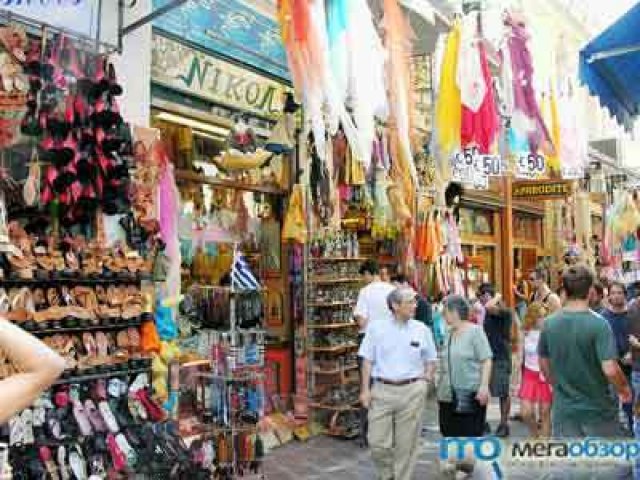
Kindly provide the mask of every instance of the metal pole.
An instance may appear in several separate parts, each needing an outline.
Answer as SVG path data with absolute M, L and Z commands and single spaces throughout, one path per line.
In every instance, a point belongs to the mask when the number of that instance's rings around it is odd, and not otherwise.
M 125 27 L 121 30 L 122 36 L 126 35 L 151 22 L 156 18 L 163 15 L 187 2 L 189 0 L 173 0 L 165 5 L 156 9 L 149 14 L 141 18 L 129 25 Z

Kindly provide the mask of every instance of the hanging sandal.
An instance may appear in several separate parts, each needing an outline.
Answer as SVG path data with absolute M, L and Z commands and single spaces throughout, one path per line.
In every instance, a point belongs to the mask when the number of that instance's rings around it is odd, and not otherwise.
M 114 435 L 110 433 L 107 437 L 107 444 L 113 465 L 115 470 L 119 472 L 123 471 L 126 467 L 127 463 L 124 455 L 117 443 Z
M 76 443 L 71 450 L 69 454 L 69 462 L 71 470 L 76 480 L 88 480 L 87 473 L 86 462 L 80 446 Z
M 41 446 L 39 449 L 39 457 L 46 469 L 49 475 L 49 480 L 60 480 L 59 472 L 53 459 L 52 451 L 46 446 Z
M 108 402 L 107 401 L 103 401 L 98 404 L 98 408 L 104 420 L 109 431 L 114 434 L 119 432 L 120 428 Z

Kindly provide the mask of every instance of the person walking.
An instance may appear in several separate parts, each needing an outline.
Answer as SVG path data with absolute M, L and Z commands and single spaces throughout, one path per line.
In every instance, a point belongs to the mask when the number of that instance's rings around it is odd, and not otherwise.
M 361 346 L 368 326 L 379 321 L 392 319 L 392 314 L 387 303 L 387 296 L 396 288 L 392 284 L 382 280 L 380 274 L 380 268 L 378 262 L 372 259 L 368 259 L 360 266 L 360 274 L 366 284 L 359 292 L 353 315 L 359 326 L 359 332 L 358 341 Z M 368 430 L 368 418 L 367 407 L 362 405 L 360 411 L 360 423 L 361 427 L 360 438 L 362 446 L 367 446 Z M 359 361 L 361 365 L 361 358 L 358 357 Z
M 589 308 L 596 313 L 601 314 L 605 310 L 604 295 L 604 288 L 601 283 L 596 281 L 590 293 L 589 302 Z
M 524 320 L 523 361 L 523 371 L 519 394 L 521 401 L 521 414 L 524 421 L 527 425 L 531 436 L 549 438 L 551 431 L 551 420 L 550 416 L 552 399 L 552 392 L 550 384 L 541 371 L 538 354 L 538 347 L 541 331 L 547 312 L 544 306 L 539 303 L 531 303 L 528 308 Z
M 609 292 L 607 306 L 601 310 L 601 314 L 608 322 L 614 336 L 618 359 L 618 363 L 628 382 L 631 382 L 631 370 L 632 356 L 629 344 L 629 331 L 628 316 L 625 285 L 619 282 L 612 282 L 609 288 Z M 631 402 L 621 405 L 627 421 L 629 432 L 633 432 L 633 404 Z
M 560 297 L 552 291 L 547 282 L 547 273 L 545 269 L 541 268 L 536 268 L 531 274 L 529 278 L 533 288 L 533 292 L 530 301 L 541 303 L 547 310 L 549 314 L 551 314 L 563 307 Z
M 618 356 L 612 331 L 605 319 L 589 309 L 588 299 L 594 280 L 594 274 L 588 266 L 578 264 L 567 268 L 561 280 L 566 293 L 566 302 L 563 309 L 548 317 L 541 332 L 538 351 L 541 370 L 553 387 L 553 400 L 551 416 L 553 438 L 582 438 L 586 437 L 619 438 L 625 435 L 619 422 L 617 403 L 610 393 L 609 384 L 613 385 L 621 403 L 630 403 L 632 395 L 629 385 L 617 361 Z M 628 465 L 615 466 L 615 471 L 575 472 L 572 478 L 596 474 L 596 478 L 620 478 L 619 475 L 627 475 Z
M 485 319 L 483 324 L 493 355 L 490 389 L 491 396 L 500 400 L 500 422 L 495 432 L 497 437 L 506 437 L 510 435 L 509 422 L 509 415 L 511 404 L 512 345 L 514 331 L 513 313 L 503 305 L 500 296 L 496 294 L 493 286 L 488 283 L 484 283 L 479 286 L 478 298 L 486 310 Z M 491 430 L 487 424 L 487 431 Z
M 531 296 L 530 290 L 527 281 L 523 278 L 522 273 L 520 269 L 515 269 L 515 280 L 513 288 L 515 298 L 516 302 L 516 311 L 520 320 L 522 320 L 525 318 L 528 302 Z
M 636 440 L 640 440 L 640 303 L 635 302 L 628 308 L 628 325 L 629 335 L 628 339 L 632 356 L 632 363 L 631 382 L 634 399 L 633 398 L 634 412 L 634 435 Z M 640 458 L 637 458 L 635 468 L 635 479 L 640 480 Z
M 423 323 L 433 331 L 433 313 L 431 303 L 423 296 L 418 293 L 417 296 L 417 306 L 415 319 Z M 404 274 L 398 273 L 391 278 L 392 282 L 395 287 L 403 287 L 412 288 L 408 280 Z
M 430 329 L 414 319 L 417 304 L 415 291 L 406 287 L 398 287 L 387 296 L 388 307 L 392 312 L 392 318 L 371 323 L 368 328 L 358 354 L 363 359 L 361 394 L 360 398 L 362 406 L 369 409 L 369 424 L 368 441 L 380 480 L 411 480 L 418 453 L 418 436 L 420 431 L 428 384 L 434 377 L 437 359 L 437 353 Z
M 489 384 L 491 372 L 492 352 L 484 328 L 470 322 L 471 307 L 464 297 L 455 294 L 445 298 L 443 314 L 449 328 L 445 338 L 444 347 L 440 360 L 440 373 L 437 389 L 437 396 L 439 404 L 439 424 L 441 434 L 445 437 L 481 437 L 484 433 L 486 418 L 486 409 L 489 398 Z M 448 469 L 459 469 L 470 473 L 474 464 L 459 462 L 445 467 Z

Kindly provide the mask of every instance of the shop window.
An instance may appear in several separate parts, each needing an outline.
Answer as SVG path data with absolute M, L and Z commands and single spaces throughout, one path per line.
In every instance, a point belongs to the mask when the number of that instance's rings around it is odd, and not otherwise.
M 460 221 L 459 226 L 462 234 L 485 235 L 494 235 L 493 214 L 491 211 L 484 211 L 466 208 L 460 208 Z
M 542 221 L 540 218 L 526 215 L 514 215 L 514 238 L 519 241 L 529 243 L 541 244 L 542 236 Z

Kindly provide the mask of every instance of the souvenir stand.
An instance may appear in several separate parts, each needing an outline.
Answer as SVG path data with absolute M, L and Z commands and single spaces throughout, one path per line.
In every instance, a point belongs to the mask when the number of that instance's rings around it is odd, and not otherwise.
M 13 478 L 108 478 L 208 478 L 177 435 L 176 427 L 158 402 L 151 381 L 152 360 L 159 349 L 158 331 L 172 327 L 172 318 L 154 310 L 155 289 L 166 291 L 164 261 L 172 253 L 163 218 L 155 218 L 154 195 L 162 181 L 171 184 L 171 169 L 156 147 L 146 151 L 118 111 L 118 98 L 126 87 L 119 84 L 107 50 L 98 42 L 63 34 L 49 27 L 24 26 L 15 20 L 0 27 L 0 54 L 3 59 L 0 111 L 2 115 L 0 226 L 1 257 L 0 302 L 3 316 L 37 336 L 66 359 L 66 368 L 61 378 L 33 404 L 9 420 L 6 436 Z M 19 366 L 2 361 L 1 376 L 8 376 Z

